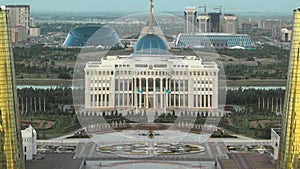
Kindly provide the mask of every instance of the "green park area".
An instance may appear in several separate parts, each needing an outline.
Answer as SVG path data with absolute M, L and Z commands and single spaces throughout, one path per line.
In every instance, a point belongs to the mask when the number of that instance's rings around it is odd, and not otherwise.
M 72 92 L 71 88 L 61 88 L 41 89 L 26 88 L 17 90 L 19 101 L 19 109 L 21 116 L 21 122 L 22 128 L 26 128 L 27 126 L 31 125 L 37 130 L 38 134 L 38 138 L 45 139 L 52 138 L 71 133 L 80 127 L 77 117 L 71 106 L 73 101 L 72 98 Z
M 21 122 L 22 130 L 30 125 L 31 125 L 35 128 L 38 133 L 38 139 L 48 139 L 58 137 L 66 134 L 70 134 L 74 132 L 76 130 L 80 128 L 76 115 L 72 114 L 68 114 L 68 115 L 64 114 L 58 115 L 43 115 L 43 113 L 39 114 L 41 115 L 31 116 L 21 116 Z
M 287 75 L 289 51 L 268 45 L 262 47 L 255 50 L 236 50 L 224 49 L 212 50 L 218 53 L 220 57 L 212 58 L 208 58 L 211 60 L 220 60 L 223 65 L 228 86 L 241 86 L 245 85 L 260 86 L 284 86 Z M 55 48 L 45 47 L 41 45 L 34 45 L 30 47 L 15 47 L 13 51 L 15 60 L 15 65 L 17 84 L 22 85 L 59 85 L 68 86 L 72 84 L 73 73 L 75 64 L 79 55 L 80 55 L 81 49 L 77 48 Z M 127 55 L 133 51 L 131 50 L 120 48 L 115 48 L 108 51 L 108 55 Z M 193 50 L 189 49 L 172 49 L 171 52 L 179 55 L 184 53 L 187 54 L 193 54 L 198 53 L 197 49 Z M 207 58 L 203 58 L 205 61 Z

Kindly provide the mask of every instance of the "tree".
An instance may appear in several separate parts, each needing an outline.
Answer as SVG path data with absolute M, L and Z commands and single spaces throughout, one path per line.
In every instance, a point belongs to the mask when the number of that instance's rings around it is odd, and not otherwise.
M 69 73 L 60 73 L 58 77 L 60 79 L 71 79 L 71 77 Z

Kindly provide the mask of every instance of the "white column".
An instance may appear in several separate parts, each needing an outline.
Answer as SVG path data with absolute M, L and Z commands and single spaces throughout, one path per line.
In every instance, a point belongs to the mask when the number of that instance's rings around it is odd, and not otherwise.
M 161 106 L 159 107 L 163 108 L 163 91 L 162 93 L 163 89 L 163 81 L 161 77 L 160 79 L 160 99 L 161 105 L 160 103 Z
M 123 106 L 126 107 L 127 105 L 127 99 L 128 95 L 127 97 L 127 90 L 128 92 L 127 86 L 125 89 L 125 87 L 127 83 L 127 77 L 124 77 L 123 92 L 124 90 L 123 94 L 124 92 L 124 99 L 123 103 L 124 101 Z
M 176 80 L 174 77 L 173 82 L 174 82 L 173 85 L 174 90 L 173 99 L 173 107 L 176 107 Z
M 188 76 L 189 74 L 188 79 L 188 107 L 190 108 L 194 108 L 194 93 L 193 95 L 194 91 L 194 87 L 193 89 L 194 83 L 194 79 L 191 75 L 190 77 L 190 73 L 188 70 Z
M 200 103 L 201 107 L 205 107 L 205 79 L 201 79 L 201 92 L 200 96 L 201 102 Z M 203 105 L 202 103 L 203 101 Z
M 202 100 L 203 92 L 202 90 L 203 86 L 202 88 L 203 79 L 201 78 L 199 78 L 199 87 L 200 85 L 199 92 L 200 90 L 199 95 L 200 100 L 199 103 L 200 104 L 199 106 L 200 108 L 204 107 L 202 106 L 203 98 Z M 198 96 L 197 95 L 197 97 L 198 97 Z
M 148 101 L 148 96 L 149 98 L 148 91 L 149 93 L 148 82 L 148 78 L 146 78 L 146 97 L 144 101 L 146 102 L 145 107 L 148 108 L 149 108 Z
M 182 99 L 183 103 L 183 107 L 185 107 L 185 101 L 186 99 L 185 100 L 186 95 L 186 91 L 185 88 L 186 90 L 185 84 L 186 80 L 187 79 L 183 78 L 183 98 Z
M 107 105 L 107 96 L 106 89 L 106 85 L 104 87 L 104 98 L 105 104 L 104 102 L 104 107 L 107 107 L 108 103 Z M 108 84 L 107 83 L 107 78 L 105 78 L 105 84 Z
M 95 105 L 95 87 L 94 78 L 92 78 L 92 86 L 91 84 L 92 88 L 92 107 L 96 106 Z
M 218 108 L 218 77 L 216 76 L 214 76 L 213 81 L 213 88 L 212 86 L 213 90 L 213 100 L 212 105 L 214 108 Z
M 130 98 L 129 93 L 130 95 L 129 86 L 131 80 L 129 76 L 127 79 L 127 92 L 126 90 L 127 96 L 127 106 L 129 107 L 130 106 L 129 103 Z
M 90 96 L 87 95 L 90 95 L 90 88 L 89 79 L 87 75 L 85 75 L 85 108 L 91 104 L 89 104 L 90 102 Z M 22 109 L 24 113 L 24 109 L 22 107 Z M 23 97 L 22 99 L 22 104 L 23 102 Z M 23 104 L 22 105 L 23 107 Z
M 156 87 L 155 83 L 156 79 L 154 76 L 153 81 L 153 108 L 156 108 Z
M 94 89 L 95 87 L 95 97 L 96 95 L 95 100 L 95 107 L 98 107 L 99 103 L 98 105 L 98 97 L 99 93 L 98 86 L 98 78 L 95 78 Z
M 206 107 L 206 101 L 207 103 L 206 97 L 207 93 L 206 89 L 207 85 L 206 83 L 207 79 L 205 79 L 204 84 L 204 93 L 203 91 L 204 97 L 204 107 Z
M 198 102 L 201 102 L 199 101 L 198 100 L 198 93 L 201 92 L 201 80 L 199 78 L 195 78 L 197 79 L 193 79 L 197 81 L 193 83 L 196 85 L 196 89 L 195 93 L 196 91 L 195 96 L 194 94 L 196 104 L 195 107 L 200 107 L 198 104 Z
M 123 78 L 122 81 L 123 82 L 122 85 L 123 90 L 122 91 L 122 97 L 123 97 L 122 101 L 123 103 L 122 104 L 124 108 L 125 106 L 125 98 L 126 100 L 125 95 L 125 87 L 124 89 L 126 80 Z
M 212 107 L 210 105 L 210 80 L 208 80 L 208 85 L 206 93 L 207 91 L 207 103 L 208 107 Z
M 98 107 L 99 106 L 98 99 L 99 92 L 98 87 L 98 78 L 95 78 L 95 84 L 94 82 L 95 88 L 95 96 L 96 94 L 95 103 L 95 107 Z
M 210 107 L 211 109 L 210 100 L 210 92 L 208 90 L 207 95 L 207 103 L 208 107 Z
M 108 106 L 113 108 L 114 106 L 113 107 L 114 103 L 113 105 L 114 100 L 113 91 L 112 93 L 113 89 L 113 85 L 112 85 L 114 77 L 112 75 L 109 79 L 109 88 L 108 92 L 109 98 Z
M 179 84 L 178 82 L 179 85 L 178 90 L 179 91 L 178 94 L 178 101 L 179 99 L 178 105 L 180 108 L 181 104 L 181 100 L 182 102 L 181 97 L 181 92 L 182 94 L 181 89 L 181 79 L 178 79 Z
M 120 88 L 121 84 L 120 86 L 121 79 L 119 76 L 118 81 L 118 101 L 117 106 L 120 106 L 120 98 L 121 92 Z
M 99 86 L 99 90 L 100 98 L 99 96 L 100 102 L 100 106 L 98 107 L 102 107 L 103 103 L 102 94 L 102 90 L 103 82 L 101 77 L 99 80 L 100 81 Z
M 134 79 L 134 84 L 133 93 L 135 97 L 135 105 L 133 106 L 137 107 L 138 103 L 137 96 L 137 85 L 136 87 L 137 83 L 137 78 Z
M 134 107 L 134 103 L 133 105 L 134 100 L 135 88 L 135 81 L 132 77 L 131 82 L 131 99 L 132 97 L 131 102 L 131 106 Z
M 99 107 L 99 101 L 98 103 L 99 97 L 99 93 L 97 91 L 95 95 L 96 95 L 95 105 L 96 103 L 95 107 Z

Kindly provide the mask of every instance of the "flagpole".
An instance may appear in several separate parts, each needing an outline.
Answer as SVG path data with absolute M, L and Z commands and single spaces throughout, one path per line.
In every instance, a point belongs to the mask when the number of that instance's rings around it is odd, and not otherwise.
M 138 99 L 137 98 L 139 93 L 140 94 L 140 97 L 143 96 L 141 95 L 144 91 L 141 89 L 137 88 L 137 90 L 136 90 L 137 96 L 136 96 L 136 113 L 138 113 Z M 141 99 L 141 98 L 140 99 Z
M 164 108 L 164 113 L 166 113 L 166 89 L 164 89 L 164 97 L 165 95 L 164 103 L 165 101 Z
M 136 113 L 138 113 L 138 97 L 137 99 L 138 95 L 138 91 L 136 91 Z
M 165 93 L 165 114 L 166 112 L 166 108 L 167 104 L 166 106 L 167 102 L 166 99 L 167 101 L 166 96 L 166 91 Z

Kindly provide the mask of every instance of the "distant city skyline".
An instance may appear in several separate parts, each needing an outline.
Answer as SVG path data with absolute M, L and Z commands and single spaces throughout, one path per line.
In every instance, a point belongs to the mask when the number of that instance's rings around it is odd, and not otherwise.
M 3 5 L 28 4 L 31 5 L 31 11 L 34 12 L 89 12 L 87 11 L 94 12 L 147 12 L 148 8 L 149 0 L 111 0 L 107 1 L 101 0 L 88 0 L 84 1 L 80 0 L 63 0 L 65 1 L 57 0 L 46 1 L 36 0 L 26 0 L 28 1 L 20 0 L 2 0 L 0 4 Z M 154 2 L 155 12 L 179 11 L 183 11 L 185 7 L 189 6 L 193 6 L 197 7 L 201 5 L 202 7 L 205 3 L 208 7 L 207 11 L 217 11 L 215 7 L 221 6 L 225 7 L 224 11 L 240 13 L 243 12 L 270 12 L 291 13 L 292 15 L 292 10 L 300 6 L 300 2 L 293 0 L 278 1 L 270 0 L 253 0 L 249 1 L 223 0 L 155 0 Z M 203 11 L 203 9 L 198 9 L 198 11 Z

